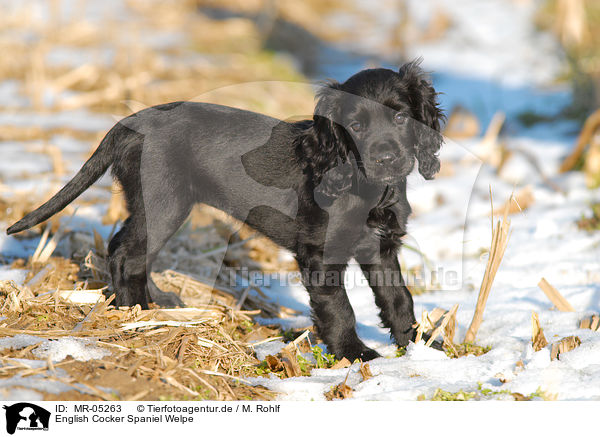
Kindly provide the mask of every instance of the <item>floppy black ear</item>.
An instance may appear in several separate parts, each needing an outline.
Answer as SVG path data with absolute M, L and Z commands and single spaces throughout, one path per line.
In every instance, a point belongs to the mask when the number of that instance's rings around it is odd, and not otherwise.
M 352 183 L 352 171 L 347 170 L 352 167 L 347 165 L 352 140 L 344 128 L 339 123 L 338 116 L 342 91 L 340 83 L 332 82 L 317 92 L 317 101 L 314 112 L 312 126 L 304 132 L 297 145 L 297 152 L 303 161 L 305 170 L 310 172 L 313 180 L 315 198 L 321 206 L 328 206 L 344 192 L 348 190 Z
M 399 71 L 405 91 L 408 95 L 409 102 L 417 123 L 415 123 L 416 155 L 419 165 L 419 171 L 425 179 L 432 179 L 441 167 L 437 154 L 443 142 L 443 137 L 440 132 L 441 125 L 446 118 L 439 106 L 437 95 L 427 75 L 420 67 L 420 59 L 401 66 Z

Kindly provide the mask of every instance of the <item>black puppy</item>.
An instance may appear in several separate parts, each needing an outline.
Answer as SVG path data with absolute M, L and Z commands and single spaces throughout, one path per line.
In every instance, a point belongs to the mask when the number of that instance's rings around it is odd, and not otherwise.
M 342 84 L 332 83 L 319 93 L 313 120 L 289 123 L 251 112 L 212 104 L 179 102 L 149 108 L 127 117 L 114 126 L 76 176 L 46 203 L 9 228 L 8 235 L 27 229 L 58 213 L 112 167 L 113 176 L 121 183 L 130 215 L 109 245 L 109 263 L 117 305 L 140 305 L 146 309 L 150 300 L 164 306 L 183 305 L 174 294 L 161 292 L 147 274 L 160 249 L 186 219 L 194 203 L 201 202 L 222 210 L 251 226 L 296 255 L 309 296 L 315 325 L 328 350 L 340 358 L 369 360 L 379 355 L 360 340 L 355 332 L 355 317 L 344 288 L 343 273 L 350 258 L 358 260 L 373 290 L 382 321 L 398 345 L 405 346 L 415 336 L 412 298 L 402 279 L 397 255 L 411 210 L 406 197 L 406 178 L 418 160 L 419 173 L 429 180 L 441 167 L 436 155 L 442 143 L 439 126 L 444 116 L 438 106 L 437 94 L 416 62 L 406 64 L 397 72 L 386 69 L 372 69 L 359 72 Z

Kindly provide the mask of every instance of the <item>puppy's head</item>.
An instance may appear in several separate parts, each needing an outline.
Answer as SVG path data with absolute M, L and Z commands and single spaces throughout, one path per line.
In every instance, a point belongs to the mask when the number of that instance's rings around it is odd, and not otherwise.
M 412 170 L 417 160 L 419 172 L 426 179 L 432 179 L 439 170 L 440 164 L 437 155 L 443 140 L 439 127 L 445 117 L 438 105 L 437 94 L 417 61 L 406 64 L 397 72 L 384 68 L 364 70 L 356 74 L 343 83 L 333 82 L 319 92 L 313 123 L 321 150 L 320 157 L 335 165 L 338 155 L 345 161 L 349 156 L 353 156 L 362 174 L 369 182 L 385 185 L 392 185 L 404 179 Z

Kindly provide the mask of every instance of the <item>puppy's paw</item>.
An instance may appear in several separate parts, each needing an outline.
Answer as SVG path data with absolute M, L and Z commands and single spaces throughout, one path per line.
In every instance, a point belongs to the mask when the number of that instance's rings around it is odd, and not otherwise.
M 376 358 L 379 358 L 381 355 L 374 350 L 369 348 L 368 348 L 364 350 L 363 350 L 358 358 L 362 360 L 364 362 L 369 361 Z
M 347 358 L 350 362 L 354 362 L 357 358 L 365 362 L 380 357 L 380 354 L 374 350 L 367 347 L 363 344 L 364 345 L 358 345 L 355 347 L 345 348 L 345 350 L 335 354 L 338 359 Z
M 414 342 L 416 338 L 416 329 L 411 327 L 407 329 L 400 329 L 392 330 L 392 336 L 396 344 L 400 347 L 407 347 L 410 341 Z

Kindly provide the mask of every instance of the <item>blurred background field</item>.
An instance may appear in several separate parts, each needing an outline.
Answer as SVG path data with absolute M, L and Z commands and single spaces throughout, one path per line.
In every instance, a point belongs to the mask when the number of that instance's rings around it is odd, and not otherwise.
M 600 8 L 596 0 L 351 0 L 0 0 L 0 199 L 0 222 L 2 230 L 52 196 L 80 167 L 115 121 L 138 110 L 167 101 L 196 100 L 240 107 L 284 119 L 309 117 L 313 109 L 313 84 L 325 79 L 344 80 L 360 69 L 379 66 L 397 69 L 402 63 L 422 56 L 448 116 L 441 177 L 429 184 L 413 178 L 408 194 L 415 212 L 401 260 L 406 273 L 417 279 L 411 288 L 414 294 L 448 288 L 465 294 L 432 294 L 416 300 L 416 312 L 461 301 L 457 333 L 463 335 L 475 305 L 473 291 L 479 287 L 489 246 L 489 186 L 493 187 L 496 210 L 515 191 L 520 207 L 514 208 L 512 239 L 496 283 L 499 290 L 508 290 L 494 311 L 492 298 L 481 341 L 512 357 L 515 352 L 501 341 L 516 330 L 523 345 L 528 334 L 519 327 L 532 309 L 549 311 L 541 322 L 554 322 L 557 335 L 569 331 L 572 320 L 555 319 L 535 290 L 541 275 L 570 292 L 580 311 L 599 311 L 592 297 L 599 292 L 600 266 L 596 187 L 600 181 L 600 115 L 594 115 L 600 104 Z M 191 307 L 213 306 L 200 331 L 187 325 L 168 328 L 148 324 L 140 337 L 122 331 L 124 323 L 149 322 L 176 316 L 102 309 L 99 316 L 87 317 L 96 306 L 44 294 L 68 290 L 111 290 L 103 262 L 106 243 L 125 216 L 118 188 L 105 176 L 49 224 L 45 241 L 43 225 L 16 237 L 0 236 L 1 329 L 7 337 L 21 332 L 42 337 L 104 334 L 103 341 L 126 348 L 92 367 L 68 362 L 68 385 L 33 392 L 36 381 L 24 378 L 52 375 L 49 367 L 35 372 L 20 365 L 6 370 L 0 394 L 5 398 L 58 396 L 63 398 L 178 399 L 269 399 L 276 394 L 236 379 L 256 376 L 252 342 L 272 339 L 286 329 L 287 340 L 311 325 L 306 297 L 299 286 L 284 290 L 237 288 L 205 289 L 201 278 L 206 267 L 219 270 L 218 256 L 223 256 L 227 266 L 288 273 L 296 270 L 293 261 L 272 244 L 216 212 L 200 206 L 164 252 L 156 267 L 159 284 L 182 295 Z M 396 353 L 378 322 L 370 293 L 357 285 L 351 298 L 357 309 L 359 334 L 384 355 Z M 421 386 L 397 386 L 392 397 L 415 399 L 421 394 L 432 396 L 444 379 L 425 379 Z M 528 301 L 508 323 L 501 315 L 510 299 Z M 294 391 L 318 397 L 324 394 L 293 386 L 282 388 L 275 384 L 268 388 L 294 399 Z M 24 348 L 13 347 L 7 359 L 37 358 L 31 342 Z M 432 271 L 458 271 L 459 284 L 444 284 Z M 105 373 L 113 371 L 112 391 L 92 390 Z M 528 390 L 536 376 L 513 384 L 509 390 Z M 566 398 L 600 396 L 597 392 L 574 393 L 565 388 Z M 132 376 L 139 378 L 139 385 L 116 389 Z M 177 321 L 186 323 L 198 320 L 196 312 Z M 466 381 L 449 388 L 466 389 L 474 380 Z M 481 369 L 484 382 L 493 379 Z M 363 397 L 377 396 L 365 388 Z

